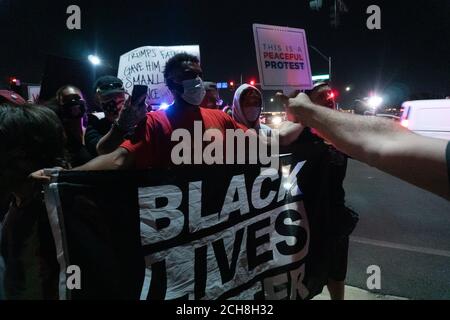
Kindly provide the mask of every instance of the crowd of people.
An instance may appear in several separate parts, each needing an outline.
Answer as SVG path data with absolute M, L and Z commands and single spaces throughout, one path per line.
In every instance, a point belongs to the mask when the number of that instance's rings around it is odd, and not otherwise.
M 179 127 L 193 132 L 195 121 L 201 121 L 204 130 L 214 128 L 223 132 L 228 129 L 258 130 L 261 140 L 273 130 L 259 121 L 263 106 L 263 95 L 257 87 L 245 84 L 236 89 L 232 106 L 224 108 L 215 83 L 203 81 L 203 73 L 198 57 L 185 53 L 174 55 L 167 63 L 164 72 L 165 81 L 175 100 L 168 108 L 150 112 L 132 101 L 144 101 L 146 96 L 131 98 L 124 89 L 122 81 L 115 76 L 105 76 L 98 79 L 94 84 L 95 99 L 102 112 L 90 113 L 82 91 L 69 84 L 62 86 L 52 100 L 39 105 L 27 104 L 23 98 L 10 91 L 0 91 L 0 216 L 1 225 L 0 232 L 0 299 L 57 299 L 59 268 L 42 192 L 42 184 L 50 181 L 42 169 L 57 167 L 63 170 L 109 170 L 167 168 L 172 166 L 171 151 L 174 145 L 170 134 Z M 335 244 L 329 253 L 331 260 L 327 285 L 333 299 L 343 299 L 346 274 L 349 237 L 358 220 L 358 215 L 345 205 L 345 192 L 343 187 L 348 156 L 363 161 L 416 185 L 449 199 L 449 177 L 450 147 L 448 142 L 418 136 L 387 120 L 344 114 L 336 111 L 334 101 L 330 97 L 331 89 L 327 83 L 318 83 L 312 90 L 289 97 L 280 94 L 278 98 L 286 109 L 286 121 L 278 128 L 281 144 L 288 152 L 320 155 L 320 165 L 313 170 L 327 170 L 331 195 L 329 201 L 333 212 L 335 232 L 331 236 Z

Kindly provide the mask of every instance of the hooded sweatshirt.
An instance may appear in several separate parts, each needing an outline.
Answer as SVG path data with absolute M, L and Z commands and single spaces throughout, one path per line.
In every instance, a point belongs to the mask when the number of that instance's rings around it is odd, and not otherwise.
M 246 127 L 250 129 L 261 130 L 266 134 L 271 130 L 267 125 L 261 124 L 259 118 L 256 121 L 253 125 L 247 120 L 242 109 L 241 104 L 241 97 L 244 92 L 249 89 L 253 89 L 257 91 L 262 98 L 261 92 L 255 87 L 247 84 L 244 84 L 237 88 L 234 96 L 232 110 L 232 116 L 237 122 L 242 124 L 246 126 Z

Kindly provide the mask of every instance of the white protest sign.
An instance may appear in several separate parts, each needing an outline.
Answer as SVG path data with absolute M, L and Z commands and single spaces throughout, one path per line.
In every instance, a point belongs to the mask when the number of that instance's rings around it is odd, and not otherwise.
M 28 93 L 28 101 L 33 102 L 31 103 L 36 103 L 38 102 L 41 88 L 41 86 L 37 85 L 30 85 L 27 87 Z
M 184 52 L 195 55 L 200 58 L 200 49 L 198 45 L 190 45 L 186 46 L 171 46 L 167 47 L 159 46 L 146 46 L 134 49 L 120 56 L 118 72 L 118 76 L 123 82 L 126 91 L 131 95 L 134 85 L 145 85 L 149 87 L 147 99 L 147 104 L 158 105 L 165 103 L 169 104 L 173 102 L 173 98 L 165 83 L 163 74 L 166 62 L 176 54 Z
M 301 29 L 258 24 L 254 24 L 253 27 L 257 59 L 261 86 L 263 89 L 272 90 L 295 89 L 310 89 L 313 87 L 311 70 L 305 31 Z

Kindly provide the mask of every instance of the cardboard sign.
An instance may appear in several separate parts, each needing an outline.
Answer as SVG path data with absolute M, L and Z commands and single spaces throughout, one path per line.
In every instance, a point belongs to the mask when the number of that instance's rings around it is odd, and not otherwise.
M 41 88 L 41 86 L 37 85 L 30 85 L 27 87 L 28 95 L 28 101 L 33 102 L 31 103 L 36 103 L 39 101 L 39 97 Z
M 297 90 L 311 89 L 313 85 L 312 81 L 312 77 L 305 31 L 301 29 L 266 25 L 254 24 L 253 27 L 257 59 L 261 86 L 263 89 L 272 90 L 276 90 L 299 89 Z
M 126 91 L 131 94 L 135 84 L 144 85 L 149 87 L 147 99 L 147 104 L 155 105 L 159 105 L 163 103 L 169 104 L 173 102 L 173 98 L 165 83 L 163 74 L 166 62 L 176 54 L 184 52 L 195 55 L 200 58 L 200 49 L 198 45 L 190 45 L 188 46 L 172 46 L 168 47 L 156 46 L 146 46 L 134 49 L 124 54 L 120 57 L 118 72 L 118 76 L 123 82 Z

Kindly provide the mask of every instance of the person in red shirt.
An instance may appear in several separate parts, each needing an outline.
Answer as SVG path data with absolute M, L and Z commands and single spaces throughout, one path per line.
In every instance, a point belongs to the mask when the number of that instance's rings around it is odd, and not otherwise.
M 175 101 L 168 109 L 147 114 L 146 120 L 139 123 L 132 137 L 111 153 L 102 155 L 79 167 L 72 169 L 81 171 L 135 169 L 160 168 L 167 168 L 174 165 L 171 158 L 172 149 L 178 142 L 172 140 L 172 133 L 177 129 L 186 129 L 193 137 L 195 121 L 202 124 L 202 134 L 208 129 L 218 129 L 224 136 L 227 129 L 240 129 L 244 131 L 248 130 L 245 126 L 237 122 L 227 114 L 219 110 L 205 109 L 199 107 L 205 95 L 205 90 L 202 78 L 202 70 L 198 57 L 185 53 L 181 53 L 172 57 L 166 64 L 164 72 L 164 77 L 167 85 L 174 97 Z M 300 131 L 296 126 L 293 130 L 290 126 L 285 130 L 280 130 L 280 145 L 289 145 L 291 133 Z M 37 180 L 50 181 L 42 169 L 31 175 Z
M 167 110 L 161 110 L 147 114 L 146 121 L 141 122 L 136 129 L 135 133 L 131 139 L 126 141 L 112 153 L 100 156 L 73 170 L 115 170 L 132 168 L 143 169 L 154 167 L 172 167 L 171 154 L 172 147 L 179 142 L 171 141 L 172 132 L 177 129 L 187 129 L 193 137 L 195 121 L 202 121 L 202 133 L 207 129 L 218 129 L 225 135 L 225 129 L 237 129 L 248 130 L 245 126 L 238 123 L 229 116 L 220 110 L 205 109 L 199 107 L 205 95 L 205 90 L 202 79 L 202 71 L 198 57 L 185 53 L 174 55 L 166 64 L 164 75 L 167 85 L 176 100 Z

